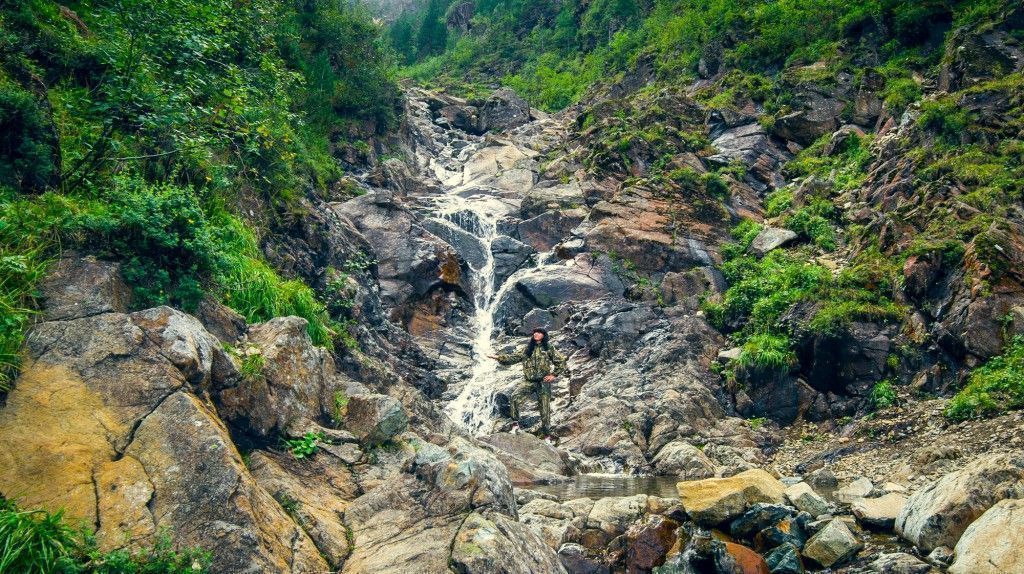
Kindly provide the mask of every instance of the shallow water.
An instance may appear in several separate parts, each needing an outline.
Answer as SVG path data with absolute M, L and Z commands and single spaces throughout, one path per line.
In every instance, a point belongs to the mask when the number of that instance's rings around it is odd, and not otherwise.
M 545 485 L 532 485 L 529 489 L 555 496 L 562 501 L 585 497 L 596 499 L 607 497 L 630 496 L 640 494 L 653 495 L 668 498 L 674 498 L 678 496 L 676 485 L 679 481 L 678 477 L 666 476 L 636 476 L 609 474 L 581 474 L 569 481 Z

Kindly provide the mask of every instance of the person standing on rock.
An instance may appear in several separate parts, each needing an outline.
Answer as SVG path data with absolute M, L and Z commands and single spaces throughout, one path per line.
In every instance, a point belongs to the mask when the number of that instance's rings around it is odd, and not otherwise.
M 511 353 L 504 353 L 491 357 L 503 365 L 523 364 L 524 381 L 514 391 L 511 398 L 511 416 L 514 421 L 512 432 L 518 432 L 520 409 L 523 399 L 528 395 L 537 395 L 541 419 L 541 431 L 550 443 L 551 386 L 552 382 L 567 369 L 566 357 L 558 352 L 550 343 L 547 331 L 541 328 L 535 328 L 524 348 Z

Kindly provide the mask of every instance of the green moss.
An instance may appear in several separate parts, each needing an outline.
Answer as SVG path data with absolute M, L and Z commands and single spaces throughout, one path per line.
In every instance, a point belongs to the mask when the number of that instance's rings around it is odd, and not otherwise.
M 1004 350 L 1002 355 L 993 358 L 972 372 L 965 387 L 951 400 L 945 411 L 947 417 L 954 420 L 962 420 L 975 417 L 993 416 L 1012 410 L 1024 407 L 1024 338 L 1016 337 Z

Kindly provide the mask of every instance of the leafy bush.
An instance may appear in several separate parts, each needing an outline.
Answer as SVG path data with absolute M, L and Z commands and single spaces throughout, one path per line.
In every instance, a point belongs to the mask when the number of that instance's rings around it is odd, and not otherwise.
M 994 416 L 1008 411 L 1024 407 L 1024 337 L 1017 336 L 1005 349 L 1002 355 L 992 358 L 984 365 L 974 370 L 969 377 L 968 383 L 951 401 L 944 412 L 947 417 L 954 420 L 962 420 L 975 417 Z
M 897 398 L 895 389 L 890 380 L 883 380 L 875 384 L 871 391 L 870 398 L 873 407 L 877 410 L 882 410 L 888 408 L 896 403 Z
M 308 432 L 302 437 L 295 439 L 288 439 L 284 440 L 285 445 L 296 459 L 301 459 L 309 457 L 316 453 L 319 447 L 319 443 L 325 439 L 324 434 L 319 432 Z
M 175 550 L 168 537 L 160 536 L 152 547 L 134 551 L 121 550 L 105 553 L 98 550 L 92 537 L 83 531 L 74 529 L 65 523 L 62 511 L 51 513 L 40 510 L 31 511 L 19 509 L 14 503 L 0 497 L 0 572 L 27 574 L 198 574 L 208 572 L 210 560 L 208 553 L 197 550 Z

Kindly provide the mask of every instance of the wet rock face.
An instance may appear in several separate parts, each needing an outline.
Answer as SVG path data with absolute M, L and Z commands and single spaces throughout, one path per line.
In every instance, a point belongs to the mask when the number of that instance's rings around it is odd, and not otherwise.
M 383 444 L 406 430 L 408 425 L 408 417 L 399 401 L 389 396 L 372 394 L 354 396 L 349 398 L 344 416 L 344 425 L 346 429 L 353 433 L 364 447 L 371 447 Z

